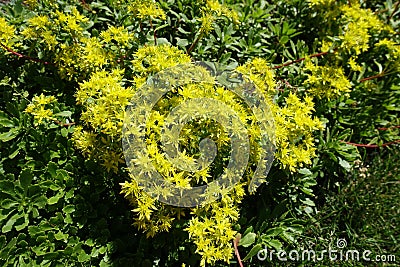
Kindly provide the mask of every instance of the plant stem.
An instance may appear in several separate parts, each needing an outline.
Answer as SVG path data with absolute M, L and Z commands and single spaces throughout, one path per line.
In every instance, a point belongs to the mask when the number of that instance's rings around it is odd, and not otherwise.
M 382 71 L 384 72 L 379 73 L 375 75 L 364 78 L 360 80 L 360 82 L 364 82 L 370 80 L 382 77 L 386 75 L 386 72 Z
M 240 266 L 240 267 L 244 267 L 242 262 L 241 259 L 238 249 L 238 247 L 237 247 L 239 242 L 241 238 L 241 236 L 239 233 L 233 241 L 234 248 L 235 250 L 235 254 L 238 260 L 238 262 Z
M 187 54 L 190 54 L 199 41 L 202 37 L 203 36 L 203 32 L 201 31 L 195 40 L 192 44 L 187 51 Z
M 377 148 L 384 147 L 394 144 L 399 144 L 400 142 L 400 140 L 396 140 L 391 142 L 385 143 L 381 145 L 369 144 L 360 144 L 356 143 L 348 142 L 342 140 L 343 143 L 344 141 L 344 143 L 358 147 L 373 148 Z
M 400 1 L 396 2 L 396 3 L 393 10 L 391 14 L 388 18 L 388 21 L 390 21 L 396 12 L 400 5 Z
M 44 61 L 41 60 L 36 58 L 32 58 L 32 57 L 21 54 L 13 50 L 2 43 L 0 41 L 0 46 L 1 46 L 9 52 L 14 55 L 19 57 L 20 58 L 27 59 L 36 62 L 41 63 L 47 65 L 54 65 L 53 63 Z
M 150 24 L 152 31 L 153 29 L 154 44 L 157 45 L 157 40 L 156 31 L 153 26 L 152 20 L 150 18 Z
M 398 126 L 392 126 L 387 128 L 385 127 L 381 127 L 377 129 L 379 130 L 383 130 L 381 131 L 388 130 L 398 128 L 400 128 L 400 125 L 396 125 Z
M 307 58 L 305 57 L 297 59 L 296 60 L 285 63 L 284 64 L 272 67 L 272 69 L 279 69 L 293 64 L 296 63 L 303 61 Z M 328 54 L 332 53 L 333 52 L 323 52 L 315 54 L 309 56 L 309 58 L 318 57 Z M 336 52 L 335 50 L 333 53 Z

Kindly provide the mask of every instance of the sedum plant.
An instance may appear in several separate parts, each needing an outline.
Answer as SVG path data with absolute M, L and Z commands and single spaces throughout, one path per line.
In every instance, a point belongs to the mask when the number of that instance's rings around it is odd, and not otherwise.
M 327 154 L 347 170 L 351 167 L 349 161 L 360 156 L 356 149 L 337 140 L 331 143 L 329 129 L 324 138 L 329 119 L 318 110 L 325 105 L 350 98 L 355 88 L 354 72 L 362 76 L 366 69 L 363 56 L 371 50 L 387 53 L 388 57 L 382 76 L 398 70 L 399 47 L 392 37 L 395 31 L 370 10 L 353 1 L 348 5 L 339 1 L 311 0 L 299 5 L 327 19 L 329 26 L 316 33 L 321 35 L 314 45 L 320 54 L 308 55 L 308 48 L 302 51 L 306 56 L 282 65 L 275 65 L 270 62 L 289 40 L 294 53 L 304 45 L 299 41 L 296 45 L 292 40 L 301 33 L 291 28 L 292 24 L 282 23 L 282 29 L 275 17 L 271 19 L 275 24 L 264 25 L 264 0 L 252 14 L 248 8 L 241 11 L 233 0 L 225 4 L 214 0 L 190 1 L 166 1 L 136 0 L 96 2 L 50 1 L 28 2 L 19 5 L 26 15 L 24 20 L 0 18 L 0 48 L 6 57 L 13 56 L 45 66 L 53 74 L 68 83 L 68 95 L 76 104 L 75 122 L 70 122 L 71 113 L 58 110 L 57 92 L 34 94 L 24 108 L 25 114 L 31 114 L 37 128 L 44 125 L 73 126 L 63 136 L 69 136 L 77 150 L 90 162 L 102 167 L 110 181 L 121 186 L 121 193 L 131 205 L 134 227 L 148 238 L 155 238 L 163 232 L 184 231 L 188 240 L 194 244 L 202 266 L 232 262 L 237 244 L 246 248 L 255 243 L 245 260 L 251 259 L 261 248 L 261 244 L 280 249 L 282 245 L 280 239 L 289 243 L 296 241 L 291 233 L 300 234 L 302 228 L 295 220 L 296 216 L 315 213 L 312 187 L 319 172 L 323 173 L 320 161 Z M 225 103 L 245 127 L 249 143 L 249 160 L 238 182 L 219 191 L 220 199 L 193 207 L 176 207 L 164 203 L 144 188 L 139 172 L 132 172 L 131 164 L 140 166 L 144 171 L 149 164 L 166 180 L 181 190 L 212 184 L 227 167 L 231 153 L 230 136 L 218 120 L 200 116 L 208 111 L 206 107 L 188 109 L 186 114 L 199 113 L 198 118 L 190 121 L 183 127 L 177 141 L 180 147 L 179 160 L 171 161 L 163 150 L 163 127 L 168 124 L 168 116 L 179 104 L 205 98 Z M 217 73 L 232 72 L 246 84 L 253 85 L 243 89 L 244 94 L 258 92 L 270 111 L 268 120 L 274 125 L 274 175 L 260 178 L 266 188 L 279 189 L 280 195 L 274 201 L 283 195 L 295 204 L 292 219 L 273 222 L 268 226 L 273 230 L 262 233 L 267 227 L 263 221 L 256 241 L 253 227 L 248 227 L 240 242 L 242 206 L 255 193 L 252 189 L 252 178 L 263 155 L 263 138 L 259 120 L 249 105 L 208 71 Z M 124 130 L 129 106 L 141 104 L 143 99 L 134 96 L 154 83 L 160 73 L 171 72 L 180 66 L 191 66 L 202 60 L 207 61 L 206 66 L 198 66 L 182 76 L 185 82 L 164 95 L 149 112 L 146 125 L 142 125 L 145 141 L 144 154 L 126 162 L 123 149 Z M 201 141 L 204 137 L 213 140 L 218 149 L 213 162 L 200 170 L 180 169 L 176 166 L 190 166 L 201 159 Z M 8 233 L 17 219 L 23 221 L 15 230 L 27 228 L 29 212 L 12 217 L 2 226 Z M 33 179 L 28 170 L 23 171 L 20 182 L 8 183 L 11 191 L 14 187 L 26 191 Z M 254 22 L 260 33 L 239 33 L 242 26 L 248 29 L 253 26 L 246 23 L 246 18 Z M 273 32 L 271 39 L 277 38 L 273 51 L 266 48 L 266 30 Z M 32 193 L 36 200 L 29 207 L 45 208 L 45 200 Z M 221 71 L 209 60 L 213 55 L 226 69 Z M 284 79 L 284 74 L 298 82 L 294 87 Z M 82 262 L 91 259 L 84 251 L 79 251 Z M 54 239 L 67 241 L 60 229 Z M 194 73 L 203 80 L 195 82 L 190 76 Z M 287 189 L 281 189 L 285 179 L 290 181 Z M 73 212 L 73 206 L 64 206 L 68 214 Z M 256 44 L 251 44 L 253 34 L 256 40 L 265 39 Z M 286 49 L 282 61 L 291 54 Z M 161 188 L 159 195 L 171 193 Z M 3 202 L 8 207 L 14 206 L 14 202 Z M 286 177 L 276 183 L 276 176 Z M 376 42 L 377 36 L 387 36 Z M 283 1 L 286 6 L 294 1 Z M 100 254 L 106 254 L 102 246 Z

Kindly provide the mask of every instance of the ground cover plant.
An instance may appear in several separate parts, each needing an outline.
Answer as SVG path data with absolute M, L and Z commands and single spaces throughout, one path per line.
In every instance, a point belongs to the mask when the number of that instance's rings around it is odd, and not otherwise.
M 323 249 L 333 245 L 339 239 L 345 239 L 351 248 L 373 250 L 373 255 L 392 254 L 400 258 L 398 241 L 399 193 L 398 151 L 400 140 L 400 89 L 399 2 L 386 1 L 282 0 L 273 1 L 153 0 L 100 1 L 80 0 L 13 0 L 0 3 L 0 84 L 1 92 L 0 129 L 0 262 L 2 266 L 271 266 L 284 264 L 363 266 L 370 263 L 334 261 L 281 263 L 271 260 L 260 261 L 259 252 L 266 248 L 277 250 L 308 248 Z M 226 171 L 234 146 L 229 128 L 211 112 L 220 109 L 216 104 L 212 108 L 193 106 L 197 99 L 206 99 L 211 103 L 223 103 L 233 114 L 226 117 L 246 128 L 249 156 L 237 182 L 210 193 L 220 195 L 219 199 L 193 207 L 168 205 L 155 196 L 170 194 L 161 188 L 158 194 L 146 192 L 141 179 L 142 171 L 152 166 L 163 178 L 182 192 L 200 185 L 211 185 Z M 146 99 L 160 80 L 165 82 L 183 80 L 162 97 L 146 115 L 147 122 L 136 128 L 127 122 L 128 107 L 146 107 Z M 185 103 L 193 103 L 180 118 L 186 122 L 175 142 L 180 148 L 177 161 L 165 156 L 163 133 L 170 120 L 169 115 Z M 145 140 L 142 154 L 134 155 L 126 164 L 126 132 Z M 202 161 L 207 143 L 210 139 L 218 149 L 212 162 L 202 169 L 188 168 Z M 255 191 L 252 178 L 257 175 L 259 166 L 265 170 Z M 231 91 L 228 81 L 239 81 L 244 91 Z M 138 122 L 142 109 L 138 108 L 128 119 Z M 242 99 L 248 95 L 257 97 L 253 106 Z M 263 154 L 274 154 L 274 161 L 263 160 Z M 263 124 L 273 125 L 273 131 L 263 132 Z M 266 141 L 274 144 L 273 150 L 266 150 Z M 195 119 L 184 119 L 185 114 L 194 114 Z

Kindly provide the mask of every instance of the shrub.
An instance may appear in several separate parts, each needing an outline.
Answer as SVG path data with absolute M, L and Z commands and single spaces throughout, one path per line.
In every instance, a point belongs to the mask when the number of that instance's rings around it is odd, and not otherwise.
M 370 8 L 382 8 L 377 4 L 368 5 L 354 1 L 277 1 L 269 4 L 265 1 L 190 1 L 182 0 L 160 1 L 44 1 L 16 1 L 1 6 L 0 35 L 3 98 L 0 116 L 1 134 L 1 203 L 0 224 L 2 228 L 0 258 L 3 265 L 74 265 L 78 262 L 97 265 L 136 263 L 141 264 L 166 264 L 216 265 L 235 261 L 234 253 L 238 244 L 247 254 L 244 260 L 257 263 L 253 258 L 263 246 L 278 249 L 294 243 L 309 219 L 317 213 L 314 189 L 323 201 L 323 190 L 338 184 L 361 156 L 361 147 L 386 146 L 398 142 L 399 47 L 394 18 L 396 6 L 376 15 Z M 227 169 L 234 145 L 230 142 L 240 125 L 246 132 L 237 139 L 249 146 L 249 159 L 240 161 L 247 150 L 243 148 L 236 162 L 246 163 L 240 176 L 229 173 L 229 179 L 239 178 L 207 194 L 220 196 L 218 201 L 178 207 L 166 204 L 169 192 L 162 188 L 158 192 L 146 190 L 153 181 L 143 181 L 142 173 L 154 169 L 162 178 L 182 192 L 200 185 L 211 186 Z M 177 140 L 163 139 L 172 111 L 185 123 Z M 146 104 L 159 85 L 173 84 L 148 112 Z M 163 245 L 170 236 L 176 239 L 170 250 L 149 257 L 148 252 Z M 175 158 L 168 156 L 164 144 L 169 142 L 179 148 Z M 218 149 L 210 163 L 204 151 L 211 148 L 210 139 Z M 144 141 L 141 154 L 137 152 L 139 141 L 130 141 L 131 136 Z M 381 106 L 373 117 L 370 112 L 378 99 Z M 196 99 L 208 99 L 205 107 L 196 106 Z M 275 161 L 263 159 L 267 153 L 274 153 Z M 256 185 L 252 179 L 259 176 L 259 165 L 264 170 Z M 225 127 L 223 121 L 236 121 L 237 125 Z M 143 125 L 136 125 L 142 115 L 147 117 Z M 130 203 L 131 214 L 119 191 Z M 190 242 L 196 246 L 178 246 Z M 124 255 L 135 249 L 136 255 Z M 243 96 L 253 97 L 249 103 Z M 128 225 L 132 216 L 134 227 Z

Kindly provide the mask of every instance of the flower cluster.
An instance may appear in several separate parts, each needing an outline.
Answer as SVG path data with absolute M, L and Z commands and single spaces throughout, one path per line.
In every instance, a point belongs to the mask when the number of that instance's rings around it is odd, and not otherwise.
M 305 165 L 311 164 L 311 159 L 316 156 L 315 152 L 316 150 L 312 133 L 317 130 L 323 130 L 323 125 L 319 119 L 311 116 L 314 110 L 314 104 L 311 96 L 306 96 L 303 101 L 296 95 L 291 93 L 290 93 L 288 97 L 285 98 L 285 106 L 283 107 L 273 106 L 276 131 L 277 149 L 276 157 L 284 167 L 288 168 L 292 172 L 294 172 Z
M 238 24 L 239 22 L 239 17 L 237 13 L 233 10 L 218 2 L 219 1 L 211 0 L 207 0 L 205 6 L 202 10 L 202 17 L 200 18 L 201 24 L 200 33 L 209 33 L 213 28 L 213 23 L 218 19 L 223 17 L 227 18 L 233 22 L 233 23 Z
M 340 47 L 345 50 L 356 55 L 357 56 L 363 52 L 367 51 L 369 47 L 370 34 L 368 33 L 372 30 L 379 31 L 383 30 L 387 28 L 384 23 L 380 21 L 374 13 L 370 10 L 361 8 L 359 3 L 355 3 L 350 6 L 344 5 L 341 8 L 342 13 L 343 13 L 341 18 L 345 26 L 344 31 L 341 36 L 338 37 L 342 40 L 342 42 Z
M 23 1 L 29 8 L 29 9 L 33 10 L 38 4 L 38 1 L 34 0 L 25 0 Z
M 214 264 L 217 260 L 222 260 L 228 263 L 233 255 L 231 244 L 237 232 L 233 228 L 234 223 L 239 219 L 239 210 L 238 206 L 245 194 L 245 190 L 243 188 L 244 184 L 242 183 L 236 185 L 234 189 L 228 194 L 224 195 L 220 201 L 209 204 L 199 208 L 193 209 L 192 214 L 197 215 L 191 219 L 186 230 L 189 234 L 190 239 L 195 243 L 197 247 L 196 252 L 202 255 L 201 266 L 206 266 L 206 264 Z
M 79 89 L 76 94 L 77 103 L 84 107 L 84 111 L 82 112 L 81 119 L 85 124 L 89 126 L 87 130 L 80 126 L 76 127 L 73 136 L 76 146 L 86 155 L 99 159 L 108 171 L 118 172 L 119 164 L 123 162 L 122 157 L 121 150 L 114 140 L 119 140 L 123 124 L 125 107 L 129 102 L 133 95 L 133 90 L 130 86 L 125 88 L 121 82 L 124 70 L 114 69 L 109 73 L 103 70 L 98 72 L 93 73 L 90 79 L 81 83 Z
M 10 47 L 11 47 L 12 43 L 11 41 L 14 36 L 15 28 L 14 26 L 8 24 L 4 17 L 0 17 L 0 42 L 4 45 Z
M 87 77 L 92 72 L 99 71 L 108 67 L 112 68 L 117 66 L 119 58 L 123 56 L 131 46 L 131 44 L 134 39 L 123 26 L 116 27 L 111 25 L 107 30 L 100 32 L 99 36 L 92 36 L 84 29 L 87 27 L 89 19 L 81 14 L 75 7 L 62 11 L 56 10 L 52 13 L 44 15 L 37 15 L 29 19 L 26 27 L 21 31 L 21 35 L 26 39 L 38 45 L 44 45 L 44 49 L 54 52 L 55 57 L 53 60 L 56 65 L 61 76 L 71 80 L 80 80 Z M 67 40 L 61 41 L 55 36 L 68 36 Z
M 41 95 L 33 97 L 32 101 L 27 107 L 25 110 L 26 113 L 29 113 L 33 115 L 35 120 L 35 124 L 40 124 L 44 123 L 45 120 L 55 120 L 57 119 L 53 116 L 53 112 L 50 108 L 51 108 L 51 104 L 55 102 L 56 98 L 53 96 L 46 96 L 42 93 Z
M 310 6 L 328 5 L 335 4 L 336 2 L 336 0 L 308 0 Z
M 134 55 L 134 58 L 131 63 L 135 73 L 134 80 L 137 88 L 143 85 L 149 75 L 156 73 L 160 71 L 169 67 L 175 66 L 179 64 L 187 63 L 191 61 L 190 57 L 184 53 L 176 47 L 171 46 L 167 45 L 160 45 L 158 46 L 150 45 L 139 48 Z
M 335 98 L 343 93 L 349 92 L 351 88 L 351 84 L 345 75 L 344 71 L 341 67 L 333 66 L 320 66 L 313 64 L 312 60 L 307 60 L 304 68 L 307 72 L 307 78 L 305 82 L 309 87 L 308 92 L 318 98 L 325 98 L 330 99 Z
M 237 68 L 236 70 L 244 75 L 256 85 L 258 89 L 262 91 L 267 96 L 275 95 L 277 92 L 276 87 L 276 83 L 274 79 L 275 74 L 272 70 L 268 68 L 268 62 L 261 58 L 254 58 L 254 59 Z
M 130 86 L 125 88 L 121 83 L 122 77 L 124 70 L 115 69 L 110 72 L 103 71 L 95 72 L 88 81 L 81 82 L 79 89 L 76 94 L 77 103 L 83 106 L 85 110 L 82 113 L 81 119 L 93 128 L 100 132 L 113 137 L 120 135 L 124 118 L 124 111 L 126 107 L 133 95 L 133 90 Z
M 386 38 L 381 40 L 377 43 L 374 45 L 378 48 L 384 48 L 388 50 L 388 61 L 393 63 L 393 68 L 398 70 L 396 71 L 399 71 L 400 69 L 400 44 Z
M 266 100 L 271 108 L 274 118 L 275 124 L 276 146 L 277 150 L 275 156 L 283 166 L 293 172 L 304 166 L 304 164 L 310 164 L 313 157 L 315 157 L 315 148 L 313 136 L 314 131 L 323 129 L 322 125 L 318 118 L 313 118 L 312 114 L 314 110 L 313 98 L 309 96 L 302 100 L 296 95 L 291 93 L 285 99 L 285 104 L 282 108 L 273 102 L 273 97 L 277 94 L 276 85 L 274 78 L 274 74 L 272 70 L 268 68 L 268 64 L 264 59 L 256 58 L 236 69 L 247 77 L 265 94 Z M 319 79 L 326 82 L 331 76 L 325 75 Z M 322 73 L 313 73 L 316 77 Z
M 101 164 L 108 172 L 119 173 L 124 167 L 121 143 L 122 128 L 126 113 L 125 109 L 135 94 L 150 77 L 163 70 L 193 61 L 189 55 L 171 45 L 143 45 L 133 51 L 134 33 L 122 26 L 111 26 L 95 35 L 85 30 L 89 20 L 73 7 L 64 11 L 56 10 L 51 14 L 37 15 L 30 19 L 20 33 L 26 39 L 55 55 L 53 60 L 62 77 L 79 82 L 79 88 L 75 94 L 76 101 L 82 107 L 81 124 L 75 127 L 72 138 L 76 147 L 87 157 Z M 233 254 L 232 241 L 236 234 L 234 226 L 239 217 L 239 205 L 245 194 L 244 188 L 248 185 L 261 154 L 260 136 L 261 130 L 258 121 L 248 105 L 234 93 L 221 85 L 203 68 L 199 68 L 196 74 L 204 78 L 200 83 L 192 83 L 190 79 L 163 97 L 152 110 L 145 126 L 146 150 L 149 157 L 138 157 L 133 161 L 143 165 L 152 164 L 163 177 L 178 188 L 190 188 L 211 183 L 224 171 L 230 156 L 230 136 L 222 126 L 214 120 L 200 116 L 183 127 L 179 137 L 179 145 L 182 149 L 179 153 L 180 164 L 189 165 L 197 161 L 200 155 L 199 141 L 208 138 L 215 142 L 219 151 L 211 165 L 198 171 L 179 170 L 167 157 L 161 148 L 163 127 L 167 122 L 169 113 L 181 103 L 200 98 L 206 98 L 222 102 L 232 109 L 242 124 L 246 126 L 250 147 L 250 157 L 242 178 L 239 183 L 222 194 L 222 199 L 190 210 L 171 207 L 160 202 L 146 193 L 135 175 L 131 174 L 122 185 L 122 192 L 133 207 L 135 226 L 149 237 L 171 228 L 176 217 L 189 216 L 186 230 L 197 247 L 197 252 L 202 256 L 201 265 L 212 264 L 219 260 L 229 262 Z M 285 97 L 281 106 L 274 102 L 278 93 L 273 73 L 265 59 L 256 58 L 235 69 L 237 76 L 254 84 L 257 90 L 261 92 L 271 110 L 276 130 L 276 157 L 282 166 L 292 172 L 310 163 L 315 154 L 313 132 L 322 129 L 322 122 L 312 116 L 314 103 L 310 95 L 302 98 L 292 93 Z M 311 87 L 310 94 L 319 97 L 333 97 L 348 90 L 350 86 L 342 71 L 331 67 L 320 67 L 308 62 L 307 69 L 310 73 L 307 82 Z M 207 0 L 202 10 L 199 34 L 209 33 L 218 19 L 223 18 L 235 23 L 239 21 L 237 13 L 217 1 Z M 141 22 L 146 19 L 166 19 L 166 15 L 159 4 L 151 0 L 130 0 L 125 3 L 133 16 Z M 53 113 L 48 107 L 55 98 L 42 96 L 34 98 L 26 110 L 40 123 L 47 119 L 53 120 Z M 0 41 L 7 43 L 15 30 L 0 19 Z M 189 110 L 197 115 L 207 111 L 205 107 Z M 126 58 L 125 65 L 118 63 L 121 58 Z M 62 35 L 66 38 L 57 38 Z
M 128 3 L 128 10 L 136 17 L 142 20 L 145 19 L 153 19 L 158 18 L 164 20 L 166 19 L 166 15 L 165 13 L 155 1 L 151 0 L 129 0 Z

